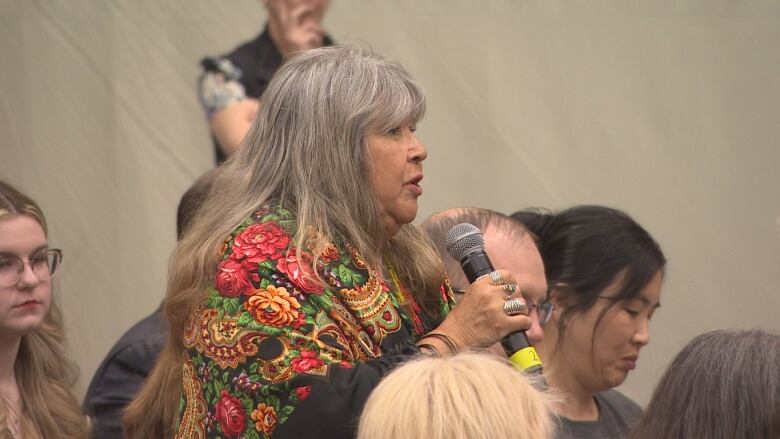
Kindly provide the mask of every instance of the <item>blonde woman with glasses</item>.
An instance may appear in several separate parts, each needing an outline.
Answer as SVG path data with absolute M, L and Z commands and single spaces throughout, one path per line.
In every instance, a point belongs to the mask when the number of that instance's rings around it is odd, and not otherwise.
M 52 276 L 56 273 L 62 258 L 62 251 L 48 247 L 46 222 L 43 213 L 35 202 L 6 183 L 0 181 L 0 439 L 83 438 L 87 436 L 87 423 L 70 389 L 76 378 L 76 367 L 65 358 L 62 346 L 64 338 L 61 314 L 52 297 Z

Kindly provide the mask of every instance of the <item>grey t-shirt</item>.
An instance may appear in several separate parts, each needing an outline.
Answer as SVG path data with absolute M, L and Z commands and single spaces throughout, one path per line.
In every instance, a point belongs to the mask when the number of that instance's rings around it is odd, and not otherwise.
M 629 429 L 638 419 L 642 413 L 641 407 L 621 393 L 615 390 L 609 390 L 595 395 L 595 399 L 599 409 L 599 418 L 594 421 L 576 421 L 563 417 L 558 417 L 556 433 L 556 439 L 620 439 L 625 438 Z

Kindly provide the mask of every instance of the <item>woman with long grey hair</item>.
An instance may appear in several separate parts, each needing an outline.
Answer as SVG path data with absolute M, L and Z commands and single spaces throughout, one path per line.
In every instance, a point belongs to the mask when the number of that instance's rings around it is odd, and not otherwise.
M 629 437 L 633 439 L 756 439 L 760 438 L 775 439 L 780 438 L 780 336 L 760 330 L 716 330 L 698 336 L 686 345 L 670 364 L 658 385 L 646 410 Z
M 415 136 L 416 123 L 422 118 L 426 104 L 422 92 L 401 65 L 357 48 L 333 47 L 308 51 L 284 63 L 262 96 L 262 106 L 243 146 L 220 168 L 211 193 L 171 258 L 166 310 L 172 336 L 148 382 L 128 410 L 125 420 L 129 438 L 209 437 L 318 438 L 354 436 L 358 416 L 371 390 L 392 367 L 418 352 L 445 354 L 467 348 L 490 346 L 509 333 L 530 327 L 528 316 L 504 313 L 506 293 L 515 290 L 510 273 L 501 270 L 472 284 L 465 299 L 453 310 L 451 291 L 444 278 L 441 262 L 419 230 L 410 224 L 416 215 L 426 149 Z

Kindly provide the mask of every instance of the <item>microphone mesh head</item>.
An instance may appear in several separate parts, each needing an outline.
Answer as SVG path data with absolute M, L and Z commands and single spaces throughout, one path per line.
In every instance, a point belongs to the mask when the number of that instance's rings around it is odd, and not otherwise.
M 447 251 L 455 260 L 460 261 L 467 255 L 476 251 L 484 251 L 484 238 L 480 230 L 474 225 L 467 223 L 460 223 L 451 228 L 446 235 L 445 240 Z

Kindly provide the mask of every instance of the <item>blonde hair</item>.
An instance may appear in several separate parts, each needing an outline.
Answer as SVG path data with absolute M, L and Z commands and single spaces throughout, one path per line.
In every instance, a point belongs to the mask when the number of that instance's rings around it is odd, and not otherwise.
M 432 439 L 512 439 L 516 438 L 541 439 L 552 438 L 554 425 L 548 396 L 535 389 L 529 377 L 515 368 L 504 359 L 485 353 L 466 352 L 444 358 L 424 357 L 406 363 L 388 375 L 371 394 L 364 409 L 358 428 L 358 439 L 388 439 L 417 437 Z
M 14 367 L 17 383 L 23 404 L 21 428 L 24 439 L 49 438 L 87 438 L 88 430 L 86 417 L 81 413 L 80 404 L 70 391 L 78 376 L 77 367 L 65 355 L 62 348 L 65 339 L 61 312 L 54 301 L 40 326 L 30 333 L 22 336 Z M 8 184 L 0 181 L 0 220 L 19 215 L 24 215 L 34 219 L 40 224 L 45 234 L 49 235 L 44 215 L 39 206 L 31 199 Z M 6 401 L 0 398 L 0 439 L 13 438 L 10 430 L 6 427 L 9 408 Z
M 362 255 L 370 266 L 378 267 L 381 260 L 393 264 L 402 280 L 426 310 L 432 312 L 443 278 L 441 262 L 420 231 L 412 225 L 404 225 L 394 237 L 383 237 L 369 176 L 370 167 L 365 140 L 370 131 L 384 132 L 406 123 L 413 124 L 421 119 L 426 108 L 422 91 L 401 65 L 360 48 L 334 46 L 305 52 L 286 62 L 274 76 L 264 93 L 258 115 L 241 148 L 219 168 L 208 197 L 172 256 L 170 263 L 166 312 L 171 328 L 169 343 L 144 387 L 125 413 L 126 432 L 130 438 L 167 437 L 173 436 L 181 387 L 184 327 L 195 307 L 203 300 L 206 287 L 213 282 L 224 241 L 234 229 L 261 206 L 275 202 L 294 213 L 298 228 L 294 240 L 296 249 L 303 249 L 309 231 L 316 231 L 312 254 L 317 254 L 330 241 L 349 243 Z M 382 249 L 377 244 L 377 237 L 387 241 Z

